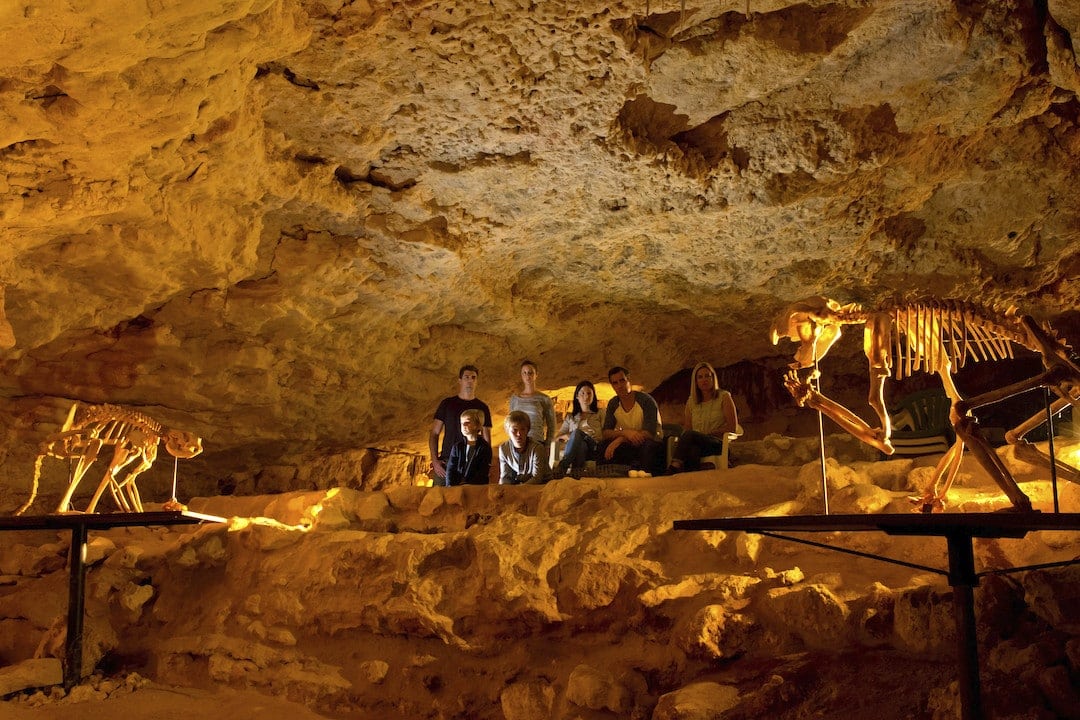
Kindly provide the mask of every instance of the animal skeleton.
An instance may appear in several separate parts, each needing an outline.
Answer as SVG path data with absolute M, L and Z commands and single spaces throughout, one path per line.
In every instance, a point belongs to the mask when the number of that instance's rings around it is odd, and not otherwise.
M 982 434 L 970 411 L 1043 385 L 1058 396 L 1050 406 L 1053 414 L 1070 404 L 1080 408 L 1080 368 L 1070 359 L 1068 346 L 1047 326 L 1039 326 L 1030 316 L 1018 314 L 1013 308 L 1003 314 L 968 303 L 935 300 L 866 309 L 855 303 L 844 305 L 818 295 L 790 305 L 774 322 L 772 330 L 773 345 L 783 336 L 800 343 L 784 383 L 798 404 L 819 410 L 851 434 L 889 456 L 893 453 L 890 418 L 884 404 L 884 381 L 895 370 L 897 380 L 921 370 L 938 374 L 951 401 L 950 420 L 956 432 L 956 441 L 939 461 L 931 487 L 920 498 L 913 498 L 923 513 L 944 508 L 945 498 L 959 468 L 965 443 L 1018 510 L 1031 511 L 1031 503 Z M 811 382 L 818 377 L 817 363 L 840 337 L 842 325 L 864 325 L 864 352 L 869 360 L 870 386 L 868 401 L 879 418 L 880 426 L 874 429 L 847 408 L 820 393 Z M 1012 357 L 1014 343 L 1040 354 L 1045 370 L 1034 377 L 964 400 L 953 383 L 952 370 L 963 366 L 967 360 L 994 360 Z M 1006 434 L 1006 441 L 1014 447 L 1017 458 L 1048 466 L 1055 461 L 1058 472 L 1069 481 L 1080 483 L 1080 470 L 1055 460 L 1023 438 L 1027 433 L 1046 422 L 1045 414 L 1037 413 Z
M 67 512 L 77 486 L 104 446 L 113 445 L 114 452 L 104 476 L 86 510 L 92 514 L 107 486 L 120 509 L 129 512 L 143 512 L 143 507 L 135 481 L 138 475 L 151 467 L 157 456 L 158 444 L 164 439 L 166 451 L 176 458 L 191 458 L 202 452 L 202 440 L 189 432 L 169 429 L 139 411 L 110 404 L 81 406 L 74 403 L 61 430 L 51 435 L 42 443 L 36 460 L 30 498 L 15 513 L 19 516 L 32 505 L 38 490 L 42 462 L 47 456 L 76 461 L 67 490 L 56 512 Z M 125 476 L 120 476 L 120 470 L 137 461 Z

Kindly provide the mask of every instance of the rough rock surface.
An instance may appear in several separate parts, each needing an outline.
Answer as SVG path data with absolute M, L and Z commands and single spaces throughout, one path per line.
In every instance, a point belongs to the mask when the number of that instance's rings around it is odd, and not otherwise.
M 266 720 L 309 716 L 275 701 L 292 700 L 323 716 L 359 720 L 390 717 L 531 720 L 867 717 L 889 720 L 956 717 L 954 597 L 943 576 L 923 568 L 947 568 L 945 542 L 867 532 L 817 536 L 829 544 L 912 563 L 902 567 L 764 536 L 754 558 L 743 552 L 742 533 L 675 531 L 671 522 L 679 518 L 817 512 L 817 499 L 797 503 L 801 468 L 746 465 L 729 470 L 660 478 L 559 480 L 542 487 L 392 488 L 371 493 L 347 489 L 273 496 L 199 499 L 194 508 L 230 517 L 228 523 L 176 530 L 131 528 L 101 533 L 87 581 L 87 615 L 93 638 L 83 655 L 86 680 L 65 697 L 59 689 L 29 690 L 0 701 L 0 716 L 14 720 L 59 720 L 91 707 L 88 717 L 174 717 L 168 709 L 181 701 L 187 714 L 213 714 L 214 700 L 194 696 L 200 688 L 216 687 L 223 708 L 235 693 L 257 691 L 264 699 L 248 699 Z M 1080 655 L 1072 567 L 1047 567 L 1016 575 L 988 576 L 976 593 L 985 704 L 997 718 L 1072 717 Z M 27 552 L 11 553 L 0 583 L 0 666 L 63 653 L 51 640 L 65 613 L 66 571 Z M 1031 533 L 1023 539 L 976 540 L 976 561 L 981 570 L 1052 563 L 1077 557 L 1077 533 Z M 854 486 L 880 483 L 894 513 L 909 507 L 902 487 L 910 462 L 884 462 L 875 474 L 845 467 Z M 1007 503 L 968 462 L 956 505 L 991 512 Z M 64 556 L 53 532 L 21 533 L 15 542 Z M 1028 473 L 1020 479 L 1041 510 L 1049 510 L 1049 483 Z M 147 690 L 147 682 L 175 687 L 173 702 Z M 1080 510 L 1080 494 L 1062 497 L 1064 512 Z
M 59 428 L 73 401 L 124 404 L 205 439 L 206 453 L 182 466 L 180 497 L 211 496 L 193 506 L 231 516 L 230 524 L 189 531 L 113 530 L 91 544 L 84 671 L 130 673 L 4 700 L 4 718 L 89 717 L 182 717 L 259 712 L 261 717 L 689 718 L 726 708 L 726 717 L 955 717 L 950 591 L 938 577 L 742 534 L 672 532 L 672 519 L 725 514 L 818 512 L 822 498 L 809 415 L 794 408 L 778 380 L 787 358 L 767 343 L 771 316 L 788 302 L 817 293 L 870 303 L 912 293 L 1017 305 L 1080 341 L 1079 99 L 1080 12 L 1070 0 L 749 0 L 565 2 L 418 0 L 195 0 L 146 3 L 48 0 L 0 7 L 0 512 L 23 502 L 39 441 Z M 558 481 L 543 488 L 415 488 L 432 411 L 466 361 L 482 366 L 480 393 L 500 420 L 524 356 L 540 363 L 540 388 L 553 393 L 623 363 L 674 419 L 686 394 L 685 369 L 704 358 L 718 367 L 749 428 L 731 472 L 671 479 Z M 1002 718 L 1075 711 L 1080 658 L 1072 571 L 1051 567 L 1012 581 L 989 579 L 979 596 L 986 690 Z M 0 663 L 58 656 L 64 639 L 66 537 L 6 532 L 0 547 Z M 900 512 L 929 479 L 925 461 L 874 462 L 850 442 L 834 442 L 826 466 L 838 512 Z M 1077 556 L 1072 535 L 978 544 L 981 567 L 1043 563 Z M 832 352 L 825 379 L 838 395 L 866 399 L 855 336 Z M 1001 494 L 968 461 L 950 500 L 959 512 L 1002 508 Z M 864 536 L 857 548 L 923 563 L 944 558 L 920 541 Z M 1038 507 L 1050 508 L 1046 479 L 1004 453 Z M 172 466 L 160 460 L 141 482 L 146 499 L 169 498 Z M 65 464 L 50 460 L 42 477 L 42 510 L 64 490 Z M 1080 485 L 1063 487 L 1064 509 L 1080 508 Z M 183 693 L 149 690 L 134 670 Z M 233 693 L 207 699 L 204 686 Z
M 72 399 L 128 404 L 206 437 L 207 454 L 193 465 L 207 479 L 281 464 L 294 470 L 321 453 L 374 447 L 419 450 L 437 398 L 453 393 L 456 368 L 470 360 L 482 365 L 481 395 L 501 414 L 525 355 L 540 362 L 543 388 L 565 387 L 621 362 L 647 390 L 702 357 L 724 367 L 746 360 L 776 367 L 766 333 L 773 312 L 793 299 L 820 293 L 867 302 L 909 292 L 1010 303 L 1063 325 L 1075 340 L 1080 230 L 1075 174 L 1080 156 L 1080 75 L 1074 50 L 1080 19 L 1073 2 L 910 0 L 615 2 L 251 0 L 145 3 L 7 3 L 0 18 L 0 388 L 5 480 L 26 464 L 42 434 L 59 425 Z

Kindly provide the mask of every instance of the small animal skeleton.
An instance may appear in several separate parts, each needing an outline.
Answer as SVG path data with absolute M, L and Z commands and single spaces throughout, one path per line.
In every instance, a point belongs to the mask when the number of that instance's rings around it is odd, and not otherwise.
M 30 498 L 15 513 L 19 516 L 30 507 L 36 498 L 43 459 L 47 456 L 76 461 L 67 490 L 56 512 L 68 512 L 72 498 L 79 483 L 104 446 L 114 446 L 113 455 L 104 475 L 85 512 L 92 514 L 107 487 L 119 507 L 125 512 L 144 512 L 135 481 L 138 475 L 150 468 L 157 456 L 159 442 L 164 439 L 167 452 L 176 458 L 191 458 L 202 452 L 202 440 L 189 432 L 169 429 L 139 411 L 114 405 L 82 405 L 74 403 L 61 430 L 51 435 L 42 443 L 36 460 Z M 137 463 L 122 477 L 121 471 L 132 463 Z
M 988 442 L 982 437 L 973 410 L 1043 385 L 1058 397 L 1051 404 L 1051 413 L 1057 413 L 1069 404 L 1080 408 L 1080 369 L 1070 358 L 1070 348 L 1047 326 L 1040 326 L 1029 316 L 1016 313 L 1015 307 L 1001 314 L 969 303 L 933 300 L 866 309 L 855 303 L 845 305 L 818 295 L 790 305 L 775 321 L 772 330 L 773 345 L 783 336 L 800 343 L 784 382 L 797 404 L 819 410 L 851 434 L 889 456 L 893 453 L 890 418 L 884 403 L 884 381 L 895 370 L 897 380 L 921 370 L 938 374 L 951 401 L 950 421 L 956 431 L 956 440 L 937 465 L 932 486 L 920 497 L 912 499 L 925 514 L 945 507 L 945 498 L 960 466 L 965 443 L 1018 510 L 1031 511 L 1031 503 Z M 820 393 L 811 382 L 818 378 L 817 363 L 840 337 L 842 325 L 864 325 L 864 352 L 869 360 L 870 382 L 868 402 L 879 417 L 880 427 L 873 428 L 847 408 Z M 1040 354 L 1045 370 L 1034 377 L 964 400 L 953 383 L 952 370 L 970 361 L 1012 358 L 1014 343 Z M 1006 433 L 1006 441 L 1014 447 L 1017 458 L 1049 467 L 1053 459 L 1023 438 L 1027 433 L 1046 422 L 1045 413 L 1037 413 Z M 1080 470 L 1055 460 L 1058 472 L 1067 480 L 1080 483 Z

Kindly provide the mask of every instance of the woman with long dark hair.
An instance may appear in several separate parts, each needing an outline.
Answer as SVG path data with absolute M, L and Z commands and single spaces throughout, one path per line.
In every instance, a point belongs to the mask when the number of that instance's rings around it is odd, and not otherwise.
M 555 469 L 555 477 L 565 476 L 571 469 L 579 474 L 587 461 L 597 459 L 598 449 L 602 436 L 603 415 L 598 412 L 596 392 L 593 383 L 584 379 L 575 387 L 572 412 L 565 418 L 555 441 L 563 440 L 567 443 L 562 456 Z

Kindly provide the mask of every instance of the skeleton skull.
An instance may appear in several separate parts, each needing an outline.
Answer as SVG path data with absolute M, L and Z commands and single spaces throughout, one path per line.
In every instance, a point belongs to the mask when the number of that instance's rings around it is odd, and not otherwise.
M 773 323 L 771 334 L 773 345 L 777 344 L 780 337 L 786 337 L 800 344 L 794 355 L 796 362 L 792 364 L 792 368 L 804 368 L 813 367 L 817 361 L 824 357 L 832 346 L 841 337 L 841 324 L 836 318 L 836 313 L 842 309 L 841 305 L 835 301 L 821 296 L 814 296 L 789 305 L 776 319 Z
M 178 430 L 169 429 L 164 432 L 162 436 L 164 440 L 166 451 L 171 455 L 178 458 L 191 458 L 201 453 L 203 451 L 201 438 L 189 432 Z

